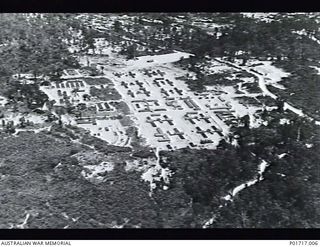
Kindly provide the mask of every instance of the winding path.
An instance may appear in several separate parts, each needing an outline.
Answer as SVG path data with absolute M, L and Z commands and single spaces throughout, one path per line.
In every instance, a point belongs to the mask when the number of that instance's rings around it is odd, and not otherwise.
M 233 189 L 224 197 L 222 198 L 226 201 L 233 201 L 233 197 L 235 196 L 243 190 L 253 185 L 262 181 L 263 179 L 263 173 L 264 173 L 266 169 L 270 164 L 268 163 L 264 160 L 262 160 L 258 167 L 258 172 L 257 177 L 248 181 L 237 186 Z M 212 225 L 215 219 L 215 217 L 213 217 L 206 221 L 202 227 L 203 228 L 207 228 L 211 225 Z M 227 205 L 227 203 L 219 205 L 221 206 L 218 207 L 221 208 Z
M 263 180 L 263 173 L 264 173 L 266 169 L 270 164 L 268 163 L 264 160 L 262 160 L 262 161 L 259 165 L 259 169 L 257 177 L 242 184 L 236 187 L 228 193 L 229 194 L 222 198 L 227 201 L 232 201 L 234 196 L 236 195 L 243 190 Z M 249 68 L 244 66 L 240 66 L 230 62 L 225 61 L 218 59 L 214 59 L 217 61 L 231 66 L 236 69 L 245 71 L 251 74 L 256 78 L 258 79 L 258 84 L 264 96 L 268 96 L 274 99 L 278 99 L 278 96 L 272 93 L 267 87 L 263 76 L 258 73 L 252 69 Z M 295 107 L 286 102 L 284 104 L 284 109 L 287 109 L 302 117 L 305 117 L 310 120 L 314 120 L 314 119 L 304 114 L 302 110 Z M 215 217 L 213 217 L 204 223 L 203 228 L 207 228 L 211 225 L 212 225 L 215 219 Z M 315 121 L 316 125 L 320 125 L 320 121 Z M 220 208 L 225 206 L 228 204 L 224 204 L 219 206 Z
M 239 70 L 245 71 L 249 73 L 258 79 L 258 84 L 263 93 L 264 96 L 268 96 L 274 99 L 276 99 L 279 97 L 278 96 L 274 94 L 267 88 L 264 77 L 258 73 L 251 69 L 245 66 L 240 66 L 236 64 L 226 61 L 219 59 L 214 59 L 217 61 L 231 66 Z M 289 110 L 302 117 L 304 117 L 310 120 L 315 120 L 305 114 L 304 114 L 302 110 L 297 108 L 286 102 L 284 102 L 284 108 L 285 110 Z M 316 126 L 317 125 L 320 125 L 320 121 L 315 121 Z

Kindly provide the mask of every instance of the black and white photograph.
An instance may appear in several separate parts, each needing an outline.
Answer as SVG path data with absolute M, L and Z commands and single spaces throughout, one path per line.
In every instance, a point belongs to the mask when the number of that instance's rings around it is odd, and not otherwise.
M 0 13 L 0 229 L 240 229 L 280 229 L 284 228 L 307 229 L 320 228 L 320 48 L 320 12 L 176 12 L 76 13 Z

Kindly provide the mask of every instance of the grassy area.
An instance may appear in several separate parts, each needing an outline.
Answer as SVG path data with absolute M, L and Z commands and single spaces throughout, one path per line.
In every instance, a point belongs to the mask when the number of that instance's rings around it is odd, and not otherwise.
M 104 101 L 113 100 L 117 100 L 121 99 L 121 95 L 119 94 L 117 90 L 112 87 L 99 88 L 99 87 L 92 86 L 91 88 L 90 86 L 90 95 L 94 97 L 96 97 L 100 100 Z
M 81 78 L 89 85 L 113 85 L 112 81 L 110 79 L 106 78 Z
M 110 104 L 116 108 L 116 110 L 124 115 L 126 115 L 130 114 L 130 109 L 128 105 L 123 101 L 119 101 L 121 102 L 111 102 Z

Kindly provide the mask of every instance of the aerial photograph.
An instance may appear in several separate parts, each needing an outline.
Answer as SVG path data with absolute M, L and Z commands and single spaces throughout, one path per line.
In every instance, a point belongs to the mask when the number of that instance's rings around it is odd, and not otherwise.
M 0 229 L 96 229 L 129 228 L 320 228 L 320 12 L 296 13 L 229 12 L 129 13 L 0 13 Z

